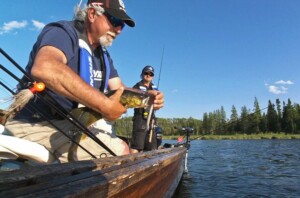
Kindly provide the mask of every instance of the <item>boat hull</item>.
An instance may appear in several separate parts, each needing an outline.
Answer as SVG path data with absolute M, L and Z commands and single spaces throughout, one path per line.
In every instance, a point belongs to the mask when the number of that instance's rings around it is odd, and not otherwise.
M 171 197 L 174 193 L 179 183 L 184 171 L 184 163 L 187 150 L 184 146 L 134 154 L 125 156 L 111 157 L 100 159 L 85 161 L 81 161 L 72 163 L 44 165 L 36 167 L 32 167 L 14 171 L 0 173 L 0 197 L 15 197 L 19 196 L 30 197 L 120 197 Z

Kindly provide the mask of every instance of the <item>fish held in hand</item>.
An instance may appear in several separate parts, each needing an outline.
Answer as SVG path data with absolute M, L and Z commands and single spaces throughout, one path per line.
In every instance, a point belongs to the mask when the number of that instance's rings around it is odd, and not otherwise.
M 123 92 L 120 99 L 120 103 L 127 108 L 142 108 L 147 107 L 151 105 L 153 100 L 152 99 L 150 95 L 146 92 L 135 89 L 130 88 L 126 88 Z M 84 126 L 88 127 L 95 122 L 103 117 L 101 114 L 92 110 L 87 107 L 81 107 L 79 108 L 74 109 L 71 111 L 71 115 L 73 116 L 81 122 Z M 114 94 L 116 90 L 114 90 L 104 94 L 108 97 Z
M 153 100 L 150 94 L 146 92 L 137 89 L 129 88 L 125 88 L 122 94 L 120 99 L 120 103 L 127 108 L 143 108 L 151 105 L 151 104 Z M 108 97 L 112 95 L 117 91 L 115 90 L 111 91 L 110 91 L 104 95 Z

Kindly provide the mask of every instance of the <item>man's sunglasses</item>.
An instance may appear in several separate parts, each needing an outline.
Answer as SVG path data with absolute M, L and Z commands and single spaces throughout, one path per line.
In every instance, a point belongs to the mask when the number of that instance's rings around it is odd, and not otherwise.
M 142 74 L 147 75 L 148 75 L 152 77 L 154 76 L 154 74 L 150 72 L 145 72 Z
M 125 22 L 122 20 L 116 18 L 110 15 L 106 12 L 104 14 L 112 25 L 112 26 L 116 27 L 121 26 L 121 29 L 123 29 L 125 25 Z

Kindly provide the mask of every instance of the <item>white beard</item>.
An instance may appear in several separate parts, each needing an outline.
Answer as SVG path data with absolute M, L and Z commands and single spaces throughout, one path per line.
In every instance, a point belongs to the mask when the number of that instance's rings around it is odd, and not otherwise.
M 104 35 L 99 38 L 99 42 L 101 46 L 108 47 L 112 45 L 113 39 L 112 39 L 108 36 L 106 35 Z

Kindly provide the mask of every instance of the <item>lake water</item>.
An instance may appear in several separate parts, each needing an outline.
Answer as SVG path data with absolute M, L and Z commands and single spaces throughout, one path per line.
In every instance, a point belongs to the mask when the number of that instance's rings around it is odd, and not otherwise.
M 188 174 L 185 174 L 179 191 L 175 197 L 228 197 L 256 197 L 289 198 L 300 197 L 300 140 L 196 140 L 191 142 L 191 148 L 189 152 L 188 169 Z

